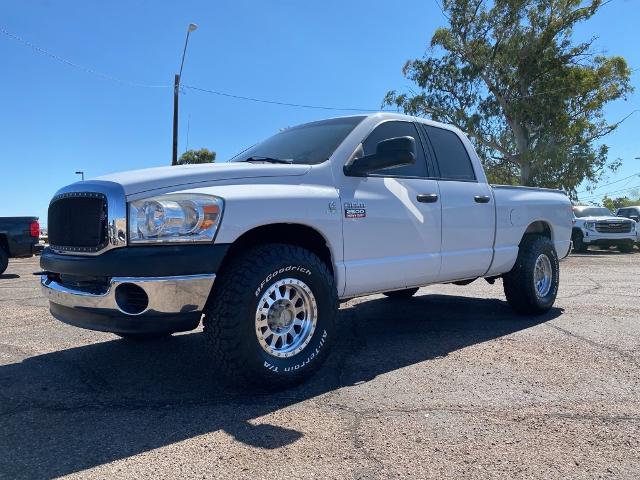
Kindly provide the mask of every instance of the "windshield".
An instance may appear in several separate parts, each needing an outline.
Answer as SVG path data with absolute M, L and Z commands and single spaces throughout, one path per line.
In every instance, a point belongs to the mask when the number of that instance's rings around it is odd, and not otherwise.
M 232 158 L 232 162 L 289 160 L 285 163 L 304 164 L 317 164 L 326 161 L 338 146 L 355 127 L 359 123 L 366 117 L 362 116 L 339 118 L 305 124 L 289 128 L 251 147 Z
M 581 217 L 602 216 L 613 216 L 612 212 L 608 209 L 604 207 L 582 207 L 578 208 L 574 208 L 573 210 L 576 217 Z

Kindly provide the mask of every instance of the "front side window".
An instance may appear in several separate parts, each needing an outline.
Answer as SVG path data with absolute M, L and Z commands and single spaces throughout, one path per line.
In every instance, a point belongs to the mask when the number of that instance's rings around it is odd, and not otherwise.
M 318 164 L 327 160 L 347 136 L 365 117 L 361 116 L 338 118 L 310 123 L 288 128 L 273 136 L 251 147 L 232 158 L 233 163 L 246 161 L 253 162 L 288 163 L 297 164 Z
M 470 181 L 476 181 L 476 177 L 473 168 L 472 164 L 466 149 L 457 134 L 452 131 L 428 125 L 423 126 L 433 147 L 440 172 L 440 178 L 447 180 Z
M 415 154 L 416 160 L 414 164 L 394 167 L 376 171 L 370 174 L 375 175 L 394 177 L 427 177 L 427 166 L 417 130 L 413 123 L 402 121 L 387 121 L 377 126 L 369 135 L 363 143 L 363 154 L 368 155 L 375 154 L 379 142 L 393 138 L 408 136 L 414 138 L 416 146 L 416 150 Z

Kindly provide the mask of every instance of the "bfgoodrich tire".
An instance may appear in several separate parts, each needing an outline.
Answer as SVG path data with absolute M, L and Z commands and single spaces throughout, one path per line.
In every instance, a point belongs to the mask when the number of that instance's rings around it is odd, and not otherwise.
M 393 299 L 408 299 L 412 297 L 420 288 L 410 288 L 408 289 L 398 290 L 386 292 L 382 293 L 386 296 Z
M 503 287 L 509 305 L 517 312 L 523 314 L 540 314 L 549 310 L 555 302 L 559 283 L 559 266 L 558 257 L 553 244 L 547 237 L 537 235 L 525 236 L 520 246 L 516 263 L 510 272 L 503 276 Z
M 301 382 L 314 373 L 326 359 L 334 334 L 334 328 L 338 305 L 337 293 L 333 276 L 325 263 L 313 253 L 300 247 L 282 244 L 270 244 L 253 248 L 233 260 L 216 279 L 211 297 L 204 311 L 204 332 L 216 364 L 221 372 L 236 384 L 270 390 L 284 389 Z

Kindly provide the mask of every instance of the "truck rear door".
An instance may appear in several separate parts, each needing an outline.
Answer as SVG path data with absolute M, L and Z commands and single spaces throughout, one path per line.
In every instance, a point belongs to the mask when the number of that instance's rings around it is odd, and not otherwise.
M 442 263 L 439 281 L 449 281 L 480 276 L 488 270 L 492 260 L 495 229 L 495 209 L 493 193 L 489 185 L 485 182 L 483 172 L 476 172 L 468 151 L 458 135 L 453 131 L 424 124 L 420 125 L 427 138 L 435 161 L 442 207 L 442 242 L 441 249 Z M 481 168 L 479 164 L 475 168 Z

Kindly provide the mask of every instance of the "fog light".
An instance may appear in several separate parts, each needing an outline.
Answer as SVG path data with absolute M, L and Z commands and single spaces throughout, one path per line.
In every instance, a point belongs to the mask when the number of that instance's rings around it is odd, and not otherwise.
M 143 312 L 148 308 L 149 300 L 147 293 L 140 286 L 130 283 L 124 283 L 117 286 L 115 292 L 115 300 L 120 310 L 125 313 L 131 315 L 136 315 Z

